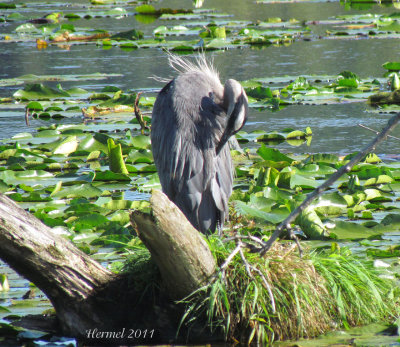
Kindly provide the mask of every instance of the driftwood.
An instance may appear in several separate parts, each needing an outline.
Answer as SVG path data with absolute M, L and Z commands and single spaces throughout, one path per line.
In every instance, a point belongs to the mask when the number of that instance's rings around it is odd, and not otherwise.
M 170 299 L 181 298 L 200 286 L 214 272 L 215 266 L 214 260 L 204 240 L 193 228 L 180 211 L 160 192 L 155 192 L 151 200 L 154 213 L 154 218 L 142 213 L 134 212 L 132 218 L 139 229 L 139 236 L 150 251 L 166 284 L 156 297 L 140 293 L 134 278 L 127 273 L 116 275 L 111 273 L 78 249 L 66 239 L 56 234 L 48 227 L 4 195 L 0 193 L 0 258 L 6 262 L 17 272 L 32 282 L 45 293 L 55 307 L 59 329 L 62 334 L 76 337 L 89 343 L 125 343 L 134 344 L 145 341 L 153 343 L 180 341 L 175 336 L 182 312 L 180 307 Z M 197 341 L 205 339 L 193 332 L 191 338 Z M 140 329 L 139 333 L 132 334 L 133 329 Z
M 1 193 L 0 198 L 0 257 L 16 271 L 37 285 L 48 297 L 56 310 L 63 329 L 64 333 L 74 335 L 87 327 L 99 324 L 103 318 L 103 313 L 96 308 L 95 298 L 91 297 L 94 290 L 113 280 L 113 275 L 83 253 L 67 240 L 55 234 L 46 226 L 36 218 L 19 207 L 11 200 Z
M 168 292 L 173 299 L 181 299 L 187 296 L 202 285 L 216 271 L 216 265 L 214 259 L 208 246 L 200 234 L 185 217 L 181 211 L 160 191 L 153 190 L 151 200 L 153 214 L 157 223 L 154 225 L 154 219 L 148 215 L 138 212 L 131 213 L 131 222 L 137 225 L 136 229 L 139 237 L 150 251 L 153 259 L 159 268 Z

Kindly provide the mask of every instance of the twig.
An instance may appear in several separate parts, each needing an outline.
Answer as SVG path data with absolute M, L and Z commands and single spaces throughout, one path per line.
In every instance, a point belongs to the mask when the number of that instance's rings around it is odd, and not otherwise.
M 221 271 L 225 269 L 230 263 L 236 254 L 241 250 L 242 246 L 242 245 L 240 242 L 237 246 L 226 259 L 224 263 L 220 266 L 220 269 Z
M 254 279 L 254 274 L 250 271 L 255 271 L 261 278 L 263 282 L 265 287 L 267 290 L 270 297 L 272 312 L 274 315 L 276 312 L 276 306 L 272 290 L 269 284 L 261 270 L 250 264 L 248 262 L 243 253 L 242 249 L 239 250 L 239 251 L 242 261 L 244 264 L 247 272 L 250 278 Z M 239 244 L 241 244 L 241 241 L 239 241 Z
M 222 241 L 223 243 L 236 240 L 250 240 L 262 245 L 266 244 L 261 239 L 256 237 L 252 235 L 235 235 L 235 236 L 223 239 Z
M 293 230 L 290 230 L 289 233 L 290 238 L 296 242 L 297 247 L 299 251 L 299 257 L 302 258 L 303 254 L 303 252 L 300 244 L 299 239 L 294 233 Z
M 276 306 L 272 291 L 271 287 L 270 286 L 262 272 L 262 271 L 255 267 L 251 265 L 250 264 L 251 269 L 256 272 L 258 273 L 258 274 L 261 278 L 267 290 L 270 297 L 271 303 L 272 313 L 276 314 Z
M 229 255 L 216 273 L 214 274 L 213 279 L 214 281 L 217 277 L 217 273 L 221 273 L 225 282 L 225 269 L 231 262 L 235 256 L 239 253 L 247 273 L 250 278 L 254 279 L 254 276 L 252 272 L 256 272 L 261 278 L 263 282 L 264 286 L 268 292 L 270 299 L 271 303 L 272 313 L 276 314 L 276 306 L 272 290 L 270 286 L 263 273 L 256 267 L 250 264 L 247 260 L 243 252 L 243 247 L 246 245 L 239 239 L 244 238 L 250 238 L 246 236 L 239 235 L 236 237 L 237 243 L 236 247 Z M 255 237 L 254 238 L 256 239 L 262 242 L 262 241 Z M 235 239 L 235 238 L 231 238 L 231 240 Z
M 26 107 L 25 118 L 26 125 L 29 126 L 29 118 L 30 112 L 29 114 L 29 109 L 30 108 Z
M 243 263 L 244 263 L 246 271 L 249 276 L 249 277 L 254 279 L 254 277 L 250 270 L 250 265 L 247 261 L 243 253 L 242 249 L 240 249 L 239 252 Z
M 375 134 L 379 134 L 379 132 L 362 124 L 360 123 L 357 125 L 365 129 L 375 133 Z M 394 139 L 399 140 L 400 140 L 400 138 L 390 135 L 388 135 L 386 136 Z
M 309 194 L 307 196 L 305 200 L 278 226 L 270 238 L 265 244 L 260 251 L 260 255 L 263 257 L 272 245 L 285 229 L 290 230 L 290 225 L 305 208 L 308 207 L 313 200 L 321 195 L 329 187 L 344 174 L 350 172 L 353 166 L 369 153 L 374 150 L 377 145 L 385 139 L 390 131 L 396 126 L 400 119 L 400 112 L 389 120 L 385 128 L 377 135 L 375 139 L 368 144 L 365 148 L 349 161 L 346 165 L 342 166 L 339 170 L 334 173 L 322 184 Z
M 147 127 L 147 123 L 143 120 L 143 116 L 140 110 L 138 105 L 139 103 L 140 97 L 142 93 L 143 92 L 138 92 L 135 101 L 134 110 L 136 118 L 138 121 L 141 127 L 141 132 L 143 136 L 144 132 L 144 130 L 149 127 Z

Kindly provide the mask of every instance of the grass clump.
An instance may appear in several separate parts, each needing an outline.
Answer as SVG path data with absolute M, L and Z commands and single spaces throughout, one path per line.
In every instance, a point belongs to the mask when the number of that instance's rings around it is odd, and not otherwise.
M 249 344 L 254 343 L 269 344 L 277 340 L 307 338 L 314 337 L 334 329 L 382 321 L 388 322 L 399 313 L 399 291 L 394 286 L 392 280 L 382 277 L 371 261 L 358 259 L 352 255 L 338 252 L 327 252 L 307 251 L 301 259 L 293 244 L 276 243 L 264 258 L 255 253 L 251 253 L 233 241 L 225 243 L 215 238 L 209 239 L 210 247 L 223 269 L 205 286 L 184 300 L 187 309 L 181 322 L 188 326 L 201 317 L 206 317 L 206 325 L 214 331 L 219 329 L 223 331 L 227 340 Z M 235 253 L 228 264 L 224 262 L 227 257 Z

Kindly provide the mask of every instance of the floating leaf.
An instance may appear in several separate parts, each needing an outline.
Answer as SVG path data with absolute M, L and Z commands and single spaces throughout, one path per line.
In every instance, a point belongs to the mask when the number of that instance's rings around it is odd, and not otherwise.
M 28 84 L 24 89 L 20 89 L 12 95 L 17 99 L 32 100 L 32 99 L 36 100 L 49 99 L 61 98 L 70 97 L 69 93 L 59 88 L 56 89 L 44 86 L 43 84 Z
M 373 236 L 380 235 L 376 232 L 356 223 L 341 221 L 335 221 L 334 223 L 335 227 L 329 231 L 329 237 L 336 239 L 364 239 Z
M 151 5 L 144 4 L 137 7 L 134 9 L 138 12 L 136 13 L 145 14 L 156 14 L 156 9 Z
M 277 224 L 281 222 L 289 215 L 289 211 L 286 209 L 277 209 L 270 212 L 265 212 L 257 208 L 252 206 L 251 204 L 247 204 L 241 201 L 234 201 L 236 211 L 240 214 L 255 218 L 262 221 Z
M 95 178 L 96 181 L 129 181 L 131 180 L 129 176 L 128 175 L 128 170 L 126 174 L 124 173 L 118 173 L 107 170 L 105 171 L 97 172 Z
M 314 179 L 305 177 L 299 174 L 295 173 L 296 174 L 291 175 L 290 180 L 290 188 L 292 188 L 292 189 L 297 186 L 304 188 L 315 188 L 319 186 L 321 184 L 315 180 Z
M 16 9 L 16 5 L 13 3 L 2 3 L 4 2 L 0 3 L 0 9 Z
M 387 62 L 383 64 L 382 67 L 390 71 L 400 71 L 400 62 Z
M 143 39 L 144 35 L 142 31 L 136 29 L 132 29 L 127 31 L 126 31 L 115 34 L 110 37 L 111 39 L 116 40 L 134 40 Z
M 72 222 L 73 228 L 78 231 L 84 229 L 91 229 L 100 226 L 109 221 L 107 217 L 106 217 L 101 214 L 95 213 L 90 213 L 92 214 L 88 214 L 81 216 L 80 216 Z
M 283 154 L 278 150 L 277 149 L 269 148 L 264 145 L 262 145 L 257 151 L 258 154 L 265 160 L 279 162 L 283 162 L 292 163 L 294 160 L 287 156 Z
M 138 136 L 134 136 L 131 138 L 131 142 L 134 147 L 139 149 L 143 149 L 150 148 L 151 145 L 150 138 L 149 136 L 141 135 L 136 135 Z
M 295 222 L 300 226 L 305 235 L 312 239 L 319 239 L 324 238 L 325 228 L 321 220 L 312 207 L 308 207 L 297 217 Z
M 378 177 L 374 177 L 369 179 L 365 181 L 364 185 L 366 186 L 371 185 L 375 185 L 391 183 L 393 180 L 394 179 L 389 176 L 385 175 L 379 175 Z
M 71 136 L 59 141 L 56 145 L 53 151 L 54 154 L 61 154 L 68 155 L 74 152 L 75 152 L 78 147 L 78 141 L 76 136 Z
M 88 198 L 97 197 L 101 195 L 102 194 L 102 190 L 93 186 L 92 184 L 85 184 L 87 183 L 79 185 L 66 188 L 65 186 L 61 191 L 60 191 L 54 194 L 53 197 L 58 199 L 65 198 L 72 198 L 83 197 Z
M 396 257 L 396 258 L 400 257 L 400 250 L 398 246 L 392 246 L 394 247 L 389 247 L 389 248 L 385 250 L 381 249 L 372 249 L 370 248 L 366 250 L 367 255 L 372 257 L 375 258 L 392 258 Z
M 43 111 L 43 107 L 42 104 L 36 101 L 32 101 L 28 103 L 26 107 L 28 110 L 39 111 Z

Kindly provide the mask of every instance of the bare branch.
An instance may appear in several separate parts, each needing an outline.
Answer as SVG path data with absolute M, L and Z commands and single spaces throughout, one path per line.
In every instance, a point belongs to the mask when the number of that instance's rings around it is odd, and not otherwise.
M 224 263 L 220 266 L 220 271 L 223 271 L 230 263 L 236 254 L 240 251 L 242 247 L 241 243 L 240 242 L 237 246 L 226 259 Z
M 252 241 L 261 245 L 262 245 L 266 244 L 261 239 L 256 237 L 252 235 L 235 235 L 235 236 L 223 239 L 222 241 L 223 243 L 236 240 L 248 240 Z
M 274 315 L 276 312 L 276 306 L 272 290 L 269 284 L 261 270 L 250 264 L 248 262 L 246 258 L 243 253 L 242 249 L 239 250 L 239 251 L 242 261 L 244 264 L 247 272 L 250 278 L 254 279 L 254 275 L 253 275 L 252 271 L 256 272 L 261 278 L 263 282 L 264 286 L 267 290 L 270 297 L 272 312 Z M 241 241 L 239 241 L 239 246 L 241 243 Z
M 252 274 L 250 269 L 250 265 L 247 261 L 241 248 L 239 252 L 243 263 L 244 263 L 245 267 L 247 273 L 250 278 L 254 278 L 253 274 Z
M 284 230 L 288 230 L 290 228 L 290 224 L 294 222 L 298 215 L 310 205 L 312 201 L 321 195 L 329 187 L 344 174 L 350 172 L 353 166 L 368 154 L 374 150 L 378 144 L 384 140 L 392 129 L 396 126 L 400 119 L 400 112 L 389 120 L 385 128 L 377 135 L 375 139 L 368 144 L 365 148 L 350 160 L 347 164 L 343 166 L 329 177 L 326 181 L 309 194 L 307 196 L 305 200 L 278 226 L 270 238 L 265 244 L 263 248 L 260 251 L 260 255 L 264 256 Z
M 299 238 L 294 234 L 293 230 L 290 230 L 289 233 L 290 238 L 295 241 L 296 244 L 299 251 L 299 257 L 302 258 L 303 254 L 303 253 L 299 240 Z
M 360 123 L 357 125 L 365 129 L 375 133 L 375 134 L 379 134 L 379 132 L 362 124 Z M 388 138 L 392 138 L 398 140 L 400 140 L 400 138 L 390 135 L 387 135 Z
M 26 125 L 29 126 L 29 118 L 30 112 L 28 111 L 30 111 L 28 107 L 26 107 L 25 118 Z
M 144 134 L 145 129 L 148 129 L 147 123 L 148 122 L 144 121 L 142 113 L 139 107 L 139 102 L 142 92 L 138 92 L 135 101 L 135 105 L 134 110 L 136 118 L 138 121 L 141 127 L 141 133 Z

